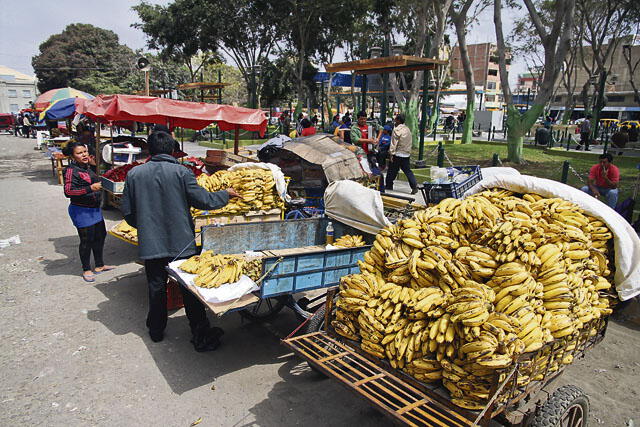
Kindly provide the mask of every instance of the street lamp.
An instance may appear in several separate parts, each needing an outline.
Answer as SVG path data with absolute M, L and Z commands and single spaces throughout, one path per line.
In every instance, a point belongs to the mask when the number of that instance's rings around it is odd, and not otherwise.
M 403 45 L 393 45 L 392 48 L 392 55 L 395 56 L 399 56 L 403 55 L 403 51 L 404 47 Z
M 373 58 L 377 58 L 381 57 L 382 53 L 382 48 L 380 47 L 371 47 L 370 50 L 370 57 Z
M 323 124 L 323 129 L 324 127 L 324 121 L 323 100 L 323 82 L 321 81 L 316 81 L 317 96 L 319 101 L 319 108 Z

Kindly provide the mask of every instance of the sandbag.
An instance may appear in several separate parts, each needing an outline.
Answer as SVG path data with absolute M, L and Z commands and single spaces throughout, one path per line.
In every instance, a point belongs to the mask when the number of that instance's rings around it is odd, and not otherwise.
M 614 210 L 597 199 L 580 190 L 557 181 L 525 175 L 495 175 L 485 178 L 465 193 L 465 197 L 491 188 L 501 188 L 520 193 L 535 193 L 545 197 L 557 197 L 575 203 L 588 214 L 597 218 L 606 223 L 613 234 L 614 244 L 614 257 L 616 270 L 614 280 L 619 298 L 624 301 L 640 294 L 640 239 L 635 231 L 627 221 Z
M 389 220 L 385 217 L 382 199 L 379 192 L 375 190 L 367 188 L 356 182 L 349 180 L 339 180 L 329 184 L 324 193 L 325 214 L 329 217 L 367 233 L 376 234 L 383 228 L 391 224 Z

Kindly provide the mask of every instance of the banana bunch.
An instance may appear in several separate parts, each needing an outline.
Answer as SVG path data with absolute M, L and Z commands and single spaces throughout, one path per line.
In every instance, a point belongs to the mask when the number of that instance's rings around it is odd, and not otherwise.
M 358 342 L 363 351 L 424 382 L 441 381 L 451 394 L 455 404 L 470 409 L 482 408 L 495 381 L 504 379 L 506 370 L 522 355 L 535 355 L 533 359 L 522 360 L 516 387 L 543 379 L 548 370 L 556 370 L 573 361 L 573 351 L 584 347 L 587 337 L 597 334 L 612 309 L 615 298 L 612 292 L 611 233 L 603 222 L 588 215 L 572 203 L 556 198 L 546 198 L 533 193 L 519 195 L 503 189 L 491 189 L 462 200 L 447 199 L 381 230 L 359 264 L 361 273 L 343 277 L 336 303 L 337 310 L 332 325 L 337 333 Z M 503 402 L 509 391 L 498 398 Z
M 227 283 L 234 283 L 238 281 L 241 275 L 246 275 L 255 281 L 261 276 L 262 270 L 262 262 L 260 258 L 255 258 L 249 259 L 242 255 L 229 255 L 215 254 L 210 250 L 202 252 L 200 255 L 193 256 L 182 263 L 179 268 L 188 273 L 196 275 L 194 282 L 196 286 L 204 288 L 216 288 Z
M 134 242 L 138 241 L 137 229 L 130 226 L 127 222 L 123 220 L 115 227 L 111 231 L 127 240 Z
M 210 211 L 211 214 L 236 214 L 284 207 L 284 202 L 277 193 L 275 189 L 275 181 L 270 170 L 250 168 L 244 168 L 231 171 L 225 170 L 218 171 L 211 175 L 201 174 L 197 179 L 198 184 L 208 191 L 213 192 L 232 187 L 240 194 L 239 198 L 231 199 L 226 206 L 218 210 Z M 192 217 L 202 214 L 201 210 L 192 208 Z
M 365 243 L 361 235 L 344 235 L 334 241 L 333 246 L 347 248 L 358 247 L 365 246 Z

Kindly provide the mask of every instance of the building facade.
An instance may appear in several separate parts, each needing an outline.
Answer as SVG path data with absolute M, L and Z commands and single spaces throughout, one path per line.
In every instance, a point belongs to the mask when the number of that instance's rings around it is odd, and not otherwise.
M 467 46 L 471 64 L 474 74 L 476 88 L 481 87 L 484 93 L 482 105 L 482 109 L 502 109 L 503 105 L 503 99 L 502 90 L 500 82 L 500 75 L 496 45 L 492 43 L 482 43 L 478 44 L 472 44 Z M 453 50 L 451 61 L 451 77 L 456 81 L 464 83 L 465 81 L 463 66 L 461 61 L 459 48 L 456 46 Z M 481 106 L 477 104 L 477 109 Z
M 37 96 L 37 80 L 33 77 L 27 75 L 7 67 L 0 65 L 0 113 L 16 113 L 25 108 L 29 108 L 35 100 Z
M 607 62 L 610 67 L 605 80 L 605 88 L 606 104 L 600 117 L 624 120 L 640 120 L 640 100 L 636 100 L 630 81 L 631 77 L 629 69 L 624 56 L 623 49 L 627 48 L 633 64 L 640 58 L 640 44 L 626 44 L 622 41 L 612 53 Z M 572 118 L 584 117 L 585 106 L 580 98 L 580 93 L 585 82 L 590 85 L 590 94 L 597 90 L 600 80 L 600 76 L 590 76 L 583 67 L 578 65 L 575 70 L 576 76 L 576 88 L 573 96 L 577 101 Z M 555 95 L 551 102 L 551 110 L 559 113 L 563 112 L 568 101 L 569 95 L 560 80 Z M 636 87 L 640 86 L 640 65 L 635 71 L 633 77 Z M 585 62 L 590 63 L 592 58 L 585 56 Z

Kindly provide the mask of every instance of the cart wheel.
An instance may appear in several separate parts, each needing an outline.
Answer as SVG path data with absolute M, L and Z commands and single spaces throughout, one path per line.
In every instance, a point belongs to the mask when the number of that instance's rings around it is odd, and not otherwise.
M 304 328 L 303 334 L 307 334 L 320 331 L 324 326 L 325 321 L 325 317 L 326 305 L 322 304 L 318 309 L 313 315 L 307 322 Z M 317 374 L 322 377 L 326 377 L 326 375 L 316 367 L 316 365 L 310 362 L 307 362 L 308 366 Z
M 286 297 L 274 297 L 272 298 L 260 299 L 257 303 L 249 308 L 239 311 L 240 315 L 251 321 L 258 322 L 266 321 L 270 320 L 280 312 L 285 305 Z
M 586 394 L 578 387 L 571 385 L 566 385 L 556 390 L 548 400 L 542 406 L 538 408 L 534 416 L 529 425 L 533 427 L 587 427 L 589 408 L 589 400 Z

